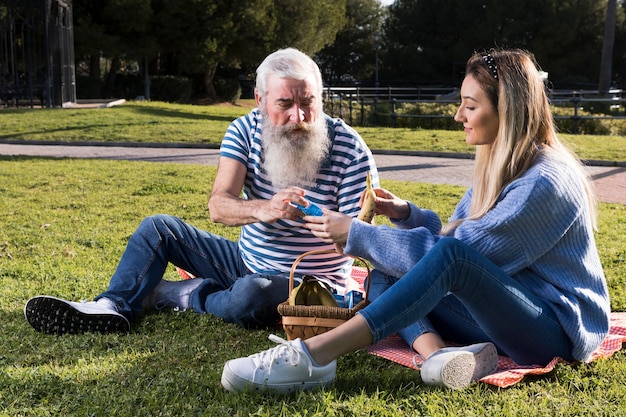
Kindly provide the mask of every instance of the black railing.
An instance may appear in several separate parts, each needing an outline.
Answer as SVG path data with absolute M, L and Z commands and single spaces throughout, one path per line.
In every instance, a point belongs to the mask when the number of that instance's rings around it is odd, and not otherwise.
M 396 127 L 399 118 L 432 119 L 452 118 L 449 114 L 421 114 L 401 113 L 397 111 L 399 106 L 407 104 L 459 104 L 459 90 L 454 88 L 405 88 L 327 87 L 324 92 L 325 110 L 330 116 L 342 118 L 352 125 L 358 125 L 362 126 L 371 125 L 377 126 L 380 118 L 391 120 L 391 127 Z M 556 120 L 569 120 L 573 122 L 572 133 L 579 134 L 579 123 L 584 120 L 622 120 L 626 119 L 624 90 L 615 89 L 604 95 L 595 90 L 550 90 L 551 105 L 566 109 L 571 108 L 571 114 L 565 115 L 557 114 L 553 115 Z M 385 103 L 386 111 L 380 111 L 381 103 Z M 583 110 L 588 114 L 582 114 Z

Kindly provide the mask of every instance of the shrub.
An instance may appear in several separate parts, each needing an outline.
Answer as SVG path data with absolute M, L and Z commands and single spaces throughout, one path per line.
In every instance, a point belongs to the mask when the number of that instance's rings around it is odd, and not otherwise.
M 192 80 L 186 77 L 168 76 L 155 76 L 151 77 L 151 100 L 160 101 L 182 103 L 189 103 L 193 91 Z
M 593 116 L 601 117 L 605 114 L 592 113 L 584 108 L 579 108 L 576 114 L 582 119 L 576 120 L 571 118 L 574 116 L 574 109 L 571 107 L 553 106 L 552 111 L 557 126 L 560 131 L 566 133 L 572 133 L 592 135 L 626 135 L 626 120 L 622 119 L 594 119 L 586 118 Z
M 242 89 L 238 80 L 233 78 L 219 78 L 214 81 L 214 85 L 217 95 L 221 98 L 232 103 L 232 104 L 236 104 L 241 97 L 242 93 Z
M 115 80 L 113 95 L 115 97 L 123 98 L 128 100 L 132 100 L 144 94 L 143 76 L 141 74 L 133 73 L 117 73 Z
M 92 78 L 87 76 L 76 76 L 76 94 L 78 99 L 98 99 L 102 98 L 102 91 L 103 85 L 101 80 Z

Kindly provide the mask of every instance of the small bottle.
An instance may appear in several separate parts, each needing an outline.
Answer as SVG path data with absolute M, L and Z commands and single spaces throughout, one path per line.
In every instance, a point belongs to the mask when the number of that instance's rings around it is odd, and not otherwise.
M 304 215 L 311 216 L 320 216 L 324 215 L 320 207 L 313 203 L 307 200 L 308 204 L 306 207 L 298 204 L 293 203 L 295 207 L 302 211 Z

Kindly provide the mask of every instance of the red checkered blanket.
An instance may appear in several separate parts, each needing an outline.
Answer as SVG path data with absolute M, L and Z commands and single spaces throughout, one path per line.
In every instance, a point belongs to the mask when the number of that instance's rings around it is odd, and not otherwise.
M 523 366 L 516 363 L 508 357 L 499 355 L 498 367 L 495 373 L 484 377 L 479 381 L 504 388 L 509 387 L 519 382 L 527 375 L 540 375 L 550 373 L 558 363 L 569 363 L 561 358 L 555 357 L 545 366 L 539 365 Z M 414 369 L 418 369 L 422 362 L 421 356 L 416 354 L 399 336 L 393 335 L 368 348 L 369 353 L 376 355 Z M 601 345 L 592 355 L 588 362 L 601 358 L 608 358 L 621 349 L 626 340 L 626 312 L 611 312 L 609 333 Z M 368 273 L 361 268 L 355 267 L 351 277 L 361 284 Z
M 498 368 L 495 373 L 482 378 L 481 382 L 505 388 L 520 382 L 527 375 L 539 375 L 546 374 L 552 371 L 557 363 L 569 363 L 558 357 L 553 358 L 546 366 L 537 365 L 525 366 L 519 365 L 506 356 L 499 356 Z M 399 336 L 394 335 L 368 348 L 369 353 L 376 355 L 417 370 L 422 361 L 420 356 L 415 353 Z M 593 353 L 589 361 L 590 362 L 599 358 L 608 358 L 621 349 L 626 340 L 626 312 L 612 312 L 610 319 L 610 329 L 609 334 L 598 349 Z
M 495 373 L 482 378 L 481 382 L 504 388 L 509 387 L 519 382 L 527 375 L 540 375 L 550 373 L 558 363 L 569 363 L 561 358 L 555 357 L 545 366 L 539 365 L 523 366 L 517 364 L 506 356 L 499 356 L 498 368 Z M 417 355 L 399 336 L 393 335 L 368 348 L 369 353 L 417 370 L 422 362 L 421 356 Z M 601 358 L 608 358 L 621 349 L 626 340 L 626 312 L 611 312 L 609 333 L 601 345 L 592 355 L 589 362 Z M 352 278 L 361 284 L 367 276 L 367 269 L 360 267 L 353 267 Z M 185 280 L 193 276 L 178 268 L 178 272 Z

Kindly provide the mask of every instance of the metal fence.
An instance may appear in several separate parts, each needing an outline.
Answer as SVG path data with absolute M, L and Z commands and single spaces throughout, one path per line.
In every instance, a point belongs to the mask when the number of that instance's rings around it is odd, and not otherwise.
M 333 117 L 339 117 L 345 120 L 350 124 L 363 126 L 372 125 L 377 126 L 380 119 L 391 120 L 391 127 L 396 127 L 398 120 L 402 118 L 425 119 L 439 119 L 452 118 L 446 114 L 415 114 L 398 112 L 399 107 L 408 104 L 458 104 L 460 92 L 459 88 L 437 88 L 433 87 L 415 88 L 400 88 L 394 87 L 379 88 L 367 87 L 326 87 L 324 91 L 324 101 L 326 113 Z M 626 120 L 626 104 L 625 91 L 620 89 L 613 89 L 607 94 L 601 94 L 596 90 L 549 90 L 549 97 L 552 105 L 562 108 L 570 114 L 564 115 L 555 114 L 554 119 L 559 120 L 571 120 L 573 125 L 572 133 L 578 134 L 580 123 L 585 120 Z M 380 111 L 383 102 L 386 110 Z
M 70 0 L 0 0 L 0 105 L 6 107 L 33 106 L 57 107 L 76 100 L 75 88 L 72 9 Z

